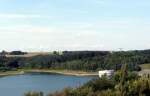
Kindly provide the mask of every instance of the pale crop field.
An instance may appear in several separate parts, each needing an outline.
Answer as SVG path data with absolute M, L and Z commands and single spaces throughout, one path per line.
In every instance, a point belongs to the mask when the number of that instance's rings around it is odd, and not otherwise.
M 31 57 L 39 55 L 49 55 L 53 53 L 47 52 L 31 52 L 29 53 L 28 53 L 24 55 L 6 55 L 6 57 Z
M 150 64 L 142 64 L 139 66 L 143 69 L 150 69 Z

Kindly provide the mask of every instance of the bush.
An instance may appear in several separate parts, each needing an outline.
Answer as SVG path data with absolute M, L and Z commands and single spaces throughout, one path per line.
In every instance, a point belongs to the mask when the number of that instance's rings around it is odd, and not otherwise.
M 26 92 L 24 96 L 44 96 L 42 92 L 28 92 L 27 94 Z

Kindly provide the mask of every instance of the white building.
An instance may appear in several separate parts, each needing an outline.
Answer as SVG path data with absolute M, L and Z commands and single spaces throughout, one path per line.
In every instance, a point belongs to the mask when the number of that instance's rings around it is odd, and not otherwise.
M 100 79 L 103 75 L 105 75 L 109 77 L 113 75 L 114 74 L 114 70 L 101 70 L 103 71 L 99 71 L 99 75 Z

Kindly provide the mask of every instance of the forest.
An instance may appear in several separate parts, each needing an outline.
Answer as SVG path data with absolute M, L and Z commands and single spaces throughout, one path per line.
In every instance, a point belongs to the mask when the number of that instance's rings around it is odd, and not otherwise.
M 8 57 L 4 55 L 1 55 L 0 58 L 0 71 L 14 70 L 19 69 L 57 69 L 74 70 L 93 71 L 101 70 L 106 69 L 110 69 L 119 70 L 123 64 L 127 64 L 129 70 L 134 70 L 139 71 L 142 69 L 138 66 L 141 64 L 150 63 L 150 50 L 135 50 L 133 51 L 112 51 L 114 52 L 106 51 L 65 51 L 61 53 L 54 51 L 53 53 L 46 55 L 41 55 L 30 57 Z

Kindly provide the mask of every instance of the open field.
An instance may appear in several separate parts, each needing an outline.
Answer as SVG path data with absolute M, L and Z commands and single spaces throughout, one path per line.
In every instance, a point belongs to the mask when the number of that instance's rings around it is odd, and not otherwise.
M 150 69 L 150 64 L 144 64 L 140 65 L 141 68 L 144 69 Z
M 139 75 L 146 75 L 150 74 L 150 64 L 142 64 L 139 66 L 143 69 L 139 72 L 138 71 Z
M 50 52 L 30 52 L 24 55 L 6 55 L 6 57 L 31 57 L 39 55 L 48 55 L 53 53 Z

